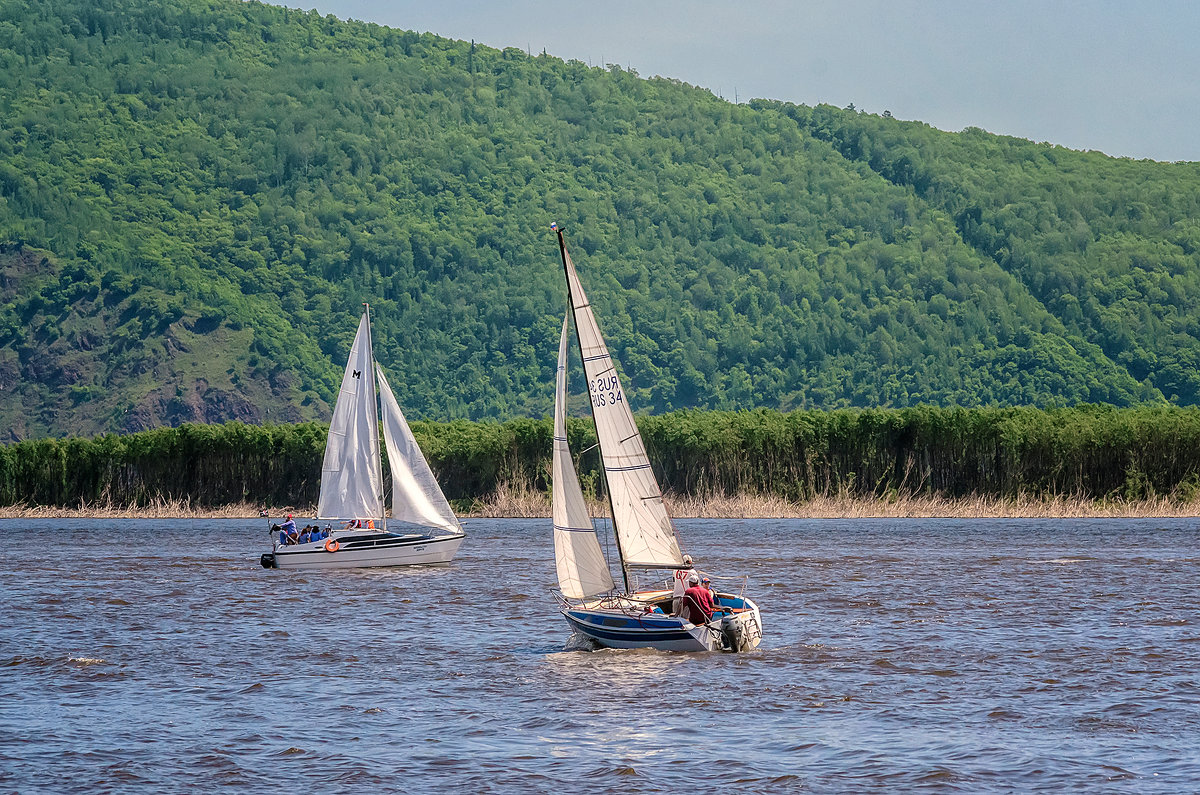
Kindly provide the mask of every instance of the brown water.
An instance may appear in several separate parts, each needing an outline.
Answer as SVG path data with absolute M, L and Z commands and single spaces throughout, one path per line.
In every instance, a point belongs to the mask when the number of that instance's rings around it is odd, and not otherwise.
M 483 792 L 735 789 L 748 792 L 900 790 L 1181 792 L 1200 787 L 1200 523 L 1195 520 L 921 520 L 691 520 L 678 522 L 684 545 L 711 574 L 747 576 L 747 591 L 762 607 L 766 635 L 759 651 L 738 656 L 568 650 L 569 631 L 550 598 L 554 575 L 548 520 L 473 520 L 459 557 L 450 568 L 307 573 L 261 570 L 256 560 L 268 541 L 258 521 L 5 520 L 0 636 L 0 790 L 61 792 L 465 790 Z

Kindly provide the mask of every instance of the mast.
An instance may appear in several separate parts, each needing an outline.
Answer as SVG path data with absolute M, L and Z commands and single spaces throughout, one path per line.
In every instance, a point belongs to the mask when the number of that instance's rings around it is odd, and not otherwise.
M 619 533 L 616 532 L 616 511 L 612 499 L 612 492 L 608 485 L 607 472 L 604 465 L 604 455 L 603 448 L 598 448 L 601 459 L 601 470 L 604 481 L 606 496 L 609 502 L 614 528 L 613 536 L 615 540 L 621 565 L 622 576 L 626 594 L 631 593 L 628 568 L 626 564 Z M 573 319 L 575 311 L 574 300 L 570 287 L 566 247 L 562 228 L 555 223 L 551 226 L 556 232 L 559 243 L 565 278 L 567 283 L 567 296 Z M 591 406 L 591 388 L 588 389 L 590 414 L 593 420 L 593 425 L 598 441 L 600 436 L 596 421 L 594 407 Z M 579 329 L 578 322 L 574 322 L 576 341 L 582 358 L 583 354 L 582 340 L 579 336 Z
M 378 408 L 378 393 L 376 383 L 376 365 L 373 352 L 373 340 L 371 330 L 369 311 L 369 303 L 363 302 L 364 309 L 367 319 L 367 340 L 371 369 L 371 374 L 369 381 L 372 392 L 372 398 L 370 404 L 374 415 L 371 427 L 374 429 L 375 447 L 378 452 L 380 446 L 378 438 L 379 415 Z M 380 490 L 378 496 L 381 513 L 381 520 L 382 530 L 386 533 L 386 516 L 387 510 L 383 488 L 382 465 L 382 455 L 378 455 L 376 459 L 377 467 L 376 475 Z

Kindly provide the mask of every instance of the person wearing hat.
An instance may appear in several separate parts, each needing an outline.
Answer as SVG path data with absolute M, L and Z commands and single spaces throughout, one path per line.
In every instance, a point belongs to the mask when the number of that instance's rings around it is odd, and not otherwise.
M 286 521 L 281 525 L 281 529 L 289 539 L 289 543 L 298 543 L 298 535 L 295 522 L 294 522 L 292 514 L 287 514 Z
M 716 592 L 711 585 L 711 580 L 708 576 L 701 574 L 700 586 L 708 591 L 713 605 L 714 614 L 718 612 L 724 613 L 725 609 L 721 606 Z
M 694 574 L 701 574 L 694 569 L 693 558 L 685 553 L 683 557 L 683 567 L 674 571 L 673 576 L 672 615 L 680 615 L 683 604 L 683 597 L 688 585 L 689 578 Z
M 687 581 L 689 585 L 684 594 L 683 618 L 698 626 L 710 622 L 716 609 L 709 587 L 701 582 L 701 578 L 697 573 L 692 573 Z

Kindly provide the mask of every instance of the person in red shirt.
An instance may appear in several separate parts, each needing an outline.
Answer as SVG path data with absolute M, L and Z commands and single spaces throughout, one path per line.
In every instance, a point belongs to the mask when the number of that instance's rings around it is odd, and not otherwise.
M 711 620 L 716 607 L 713 601 L 711 593 L 708 588 L 702 586 L 698 575 L 692 574 L 688 581 L 689 585 L 683 596 L 683 617 L 695 625 L 707 624 Z

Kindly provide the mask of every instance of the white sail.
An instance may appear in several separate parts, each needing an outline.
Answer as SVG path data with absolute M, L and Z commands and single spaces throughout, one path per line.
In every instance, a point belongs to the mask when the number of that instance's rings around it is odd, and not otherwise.
M 381 519 L 383 515 L 382 484 L 377 408 L 373 377 L 373 360 L 368 316 L 364 311 L 349 357 L 331 422 L 323 464 L 317 517 L 324 519 Z
M 613 590 L 614 582 L 600 547 L 577 477 L 567 440 L 566 425 L 568 321 L 564 318 L 559 350 L 556 382 L 552 474 L 552 514 L 557 573 L 561 593 L 568 598 L 584 598 Z
M 612 359 L 601 335 L 589 302 L 580 284 L 572 261 L 564 246 L 563 253 L 571 304 L 579 340 L 606 478 L 613 510 L 613 520 L 625 566 L 668 568 L 682 566 L 682 555 L 641 438 L 621 385 Z
M 460 524 L 439 486 L 408 425 L 381 368 L 376 364 L 383 428 L 393 485 L 392 519 L 453 532 L 460 531 Z

